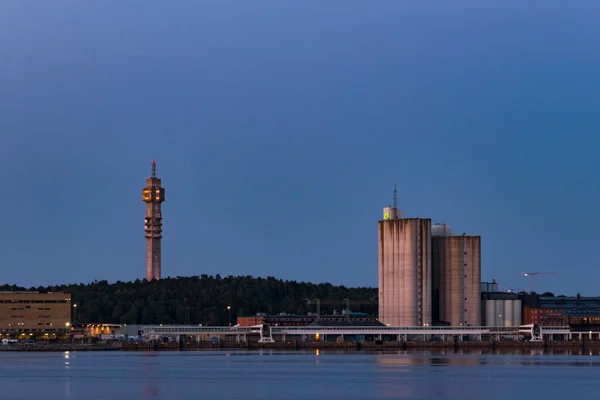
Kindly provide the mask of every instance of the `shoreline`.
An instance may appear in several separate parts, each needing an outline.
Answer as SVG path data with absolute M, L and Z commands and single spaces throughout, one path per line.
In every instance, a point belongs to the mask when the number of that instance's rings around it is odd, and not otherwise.
M 97 344 L 63 343 L 15 343 L 7 345 L 0 345 L 0 352 L 55 352 L 78 351 L 120 351 L 122 346 L 116 346 L 112 344 Z
M 91 344 L 69 343 L 17 343 L 0 346 L 0 352 L 55 352 L 78 351 L 86 352 L 93 351 L 177 351 L 246 350 L 328 350 L 351 351 L 400 351 L 404 350 L 477 351 L 526 351 L 530 350 L 559 351 L 596 351 L 600 354 L 600 341 L 511 342 L 471 342 L 445 343 L 435 342 L 431 343 L 415 342 L 389 342 L 377 344 L 371 342 L 361 343 L 347 342 L 343 343 L 329 342 L 285 342 L 265 343 L 251 342 L 247 343 L 239 342 L 225 342 L 215 343 L 211 342 L 167 343 L 110 343 Z
M 284 342 L 266 343 L 250 342 L 246 343 L 240 342 L 227 342 L 213 343 L 209 342 L 169 343 L 123 343 L 120 349 L 124 351 L 155 351 L 200 350 L 236 350 L 319 350 L 317 349 L 356 351 L 364 350 L 368 351 L 397 350 L 431 350 L 435 349 L 448 350 L 471 349 L 475 350 L 516 349 L 565 349 L 572 350 L 595 349 L 600 351 L 600 341 L 593 342 L 589 341 L 581 342 L 577 341 L 533 342 L 506 342 L 471 342 L 449 343 L 435 342 L 431 343 L 415 342 L 389 342 L 378 344 L 371 342 L 363 343 L 347 342 L 343 343 L 329 342 Z

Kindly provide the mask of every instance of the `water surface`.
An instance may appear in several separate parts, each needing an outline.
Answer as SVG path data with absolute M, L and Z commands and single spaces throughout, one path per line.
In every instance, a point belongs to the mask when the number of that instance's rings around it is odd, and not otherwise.
M 600 395 L 600 358 L 595 355 L 464 354 L 427 352 L 349 353 L 330 351 L 186 351 L 180 352 L 99 352 L 43 353 L 16 353 L 0 352 L 0 399 L 174 399 L 254 399 L 258 400 L 307 399 L 435 399 L 480 400 L 541 398 L 545 400 L 570 398 L 575 395 L 593 399 Z

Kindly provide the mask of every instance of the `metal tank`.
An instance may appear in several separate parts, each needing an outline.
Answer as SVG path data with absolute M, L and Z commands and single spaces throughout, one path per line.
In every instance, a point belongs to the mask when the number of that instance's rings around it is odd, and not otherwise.
M 520 326 L 522 323 L 522 300 L 518 299 L 513 301 L 513 326 Z
M 514 315 L 513 312 L 514 312 L 513 303 L 514 300 L 504 300 L 504 317 L 502 323 L 503 321 L 505 327 L 509 327 L 513 326 Z
M 432 237 L 432 258 L 433 288 L 437 289 L 437 303 L 433 308 L 440 311 L 436 314 L 440 322 L 446 322 L 453 326 L 467 325 L 474 326 L 481 326 L 481 300 L 480 287 L 481 270 L 480 247 L 481 242 L 479 236 L 463 236 L 442 236 Z
M 378 242 L 379 260 L 379 319 L 382 323 L 394 326 L 422 326 L 431 324 L 431 247 L 431 219 L 409 218 L 411 219 L 390 219 L 379 221 L 379 238 Z
M 452 229 L 450 225 L 447 225 L 443 223 L 437 223 L 431 227 L 431 236 L 434 237 L 442 237 L 451 236 L 452 234 Z
M 502 300 L 499 300 L 495 301 L 495 309 L 494 314 L 495 312 L 494 319 L 494 326 L 496 327 L 503 326 L 504 310 L 504 303 Z
M 495 326 L 495 300 L 485 300 L 486 320 L 486 326 Z

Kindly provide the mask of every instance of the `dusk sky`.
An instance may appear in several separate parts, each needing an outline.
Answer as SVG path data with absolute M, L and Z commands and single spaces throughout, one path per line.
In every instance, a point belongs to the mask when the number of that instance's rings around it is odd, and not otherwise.
M 215 275 L 248 275 L 359 286 L 377 285 L 377 224 L 397 182 L 400 207 L 407 217 L 422 217 L 451 224 L 455 233 L 482 235 L 482 280 L 498 279 L 501 287 L 530 288 L 531 281 L 521 271 L 557 271 L 560 275 L 536 277 L 536 289 L 565 295 L 599 295 L 600 164 L 600 3 L 596 1 L 388 1 L 55 1 L 0 1 L 0 179 L 2 186 L 0 225 L 0 282 L 28 286 L 78 282 L 132 280 L 145 277 L 144 204 L 140 197 L 154 157 L 165 188 L 162 276 Z

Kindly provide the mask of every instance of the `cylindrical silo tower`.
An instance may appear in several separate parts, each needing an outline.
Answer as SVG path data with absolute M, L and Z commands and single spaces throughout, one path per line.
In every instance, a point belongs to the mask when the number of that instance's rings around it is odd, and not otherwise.
M 379 319 L 382 323 L 393 326 L 422 326 L 431 324 L 431 247 L 431 221 L 427 219 L 413 218 L 402 220 L 400 211 L 392 212 L 387 207 L 384 211 L 384 220 L 379 222 Z
M 520 326 L 522 323 L 522 300 L 518 299 L 513 301 L 513 326 Z
M 514 315 L 513 314 L 514 309 L 513 306 L 514 300 L 504 300 L 504 312 L 505 314 L 503 319 L 504 325 L 505 327 L 509 327 L 513 326 Z
M 440 322 L 446 322 L 453 326 L 468 325 L 478 327 L 481 323 L 481 309 L 480 286 L 481 271 L 480 248 L 481 241 L 479 236 L 472 236 L 463 235 L 459 236 L 432 236 L 432 264 L 433 282 L 432 287 L 438 290 L 438 304 L 434 305 L 434 309 L 439 309 L 437 316 Z
M 503 320 L 504 316 L 504 302 L 501 300 L 496 300 L 495 303 L 495 307 L 494 326 L 497 327 L 504 326 Z
M 485 300 L 486 318 L 486 326 L 495 326 L 495 300 Z

